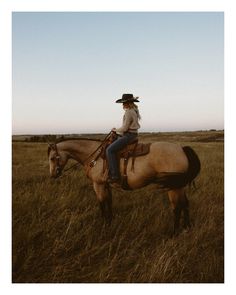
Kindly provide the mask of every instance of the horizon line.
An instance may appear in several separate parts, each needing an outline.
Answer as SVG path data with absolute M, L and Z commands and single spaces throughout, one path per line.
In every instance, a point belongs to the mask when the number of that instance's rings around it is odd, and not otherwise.
M 69 133 L 29 133 L 13 134 L 12 132 L 12 136 L 36 136 L 55 135 L 81 135 L 88 134 L 90 135 L 101 134 L 103 135 L 108 133 L 106 132 L 86 132 L 76 133 L 73 132 Z M 192 132 L 197 132 L 216 131 L 224 131 L 224 127 L 223 129 L 209 128 L 211 129 L 205 129 L 187 130 L 182 130 L 164 131 L 143 131 L 138 133 L 138 134 L 151 133 L 173 133 Z

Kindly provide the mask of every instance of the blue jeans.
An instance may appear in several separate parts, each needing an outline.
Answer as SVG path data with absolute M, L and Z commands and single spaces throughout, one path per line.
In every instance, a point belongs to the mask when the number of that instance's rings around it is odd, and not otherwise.
M 118 137 L 112 144 L 110 144 L 106 150 L 106 154 L 108 162 L 109 170 L 109 176 L 113 178 L 119 178 L 120 176 L 119 165 L 117 157 L 117 152 L 124 148 L 126 146 L 137 137 L 137 134 L 135 133 L 126 132 L 122 137 Z

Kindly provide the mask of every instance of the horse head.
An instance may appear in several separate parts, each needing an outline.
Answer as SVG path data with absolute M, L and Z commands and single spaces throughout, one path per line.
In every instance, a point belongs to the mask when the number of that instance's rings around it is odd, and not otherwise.
M 59 145 L 55 144 L 52 144 L 48 143 L 48 155 L 50 172 L 50 176 L 53 178 L 57 178 L 60 176 L 61 176 L 63 169 L 65 166 L 68 160 L 68 156 L 66 152 L 60 149 Z

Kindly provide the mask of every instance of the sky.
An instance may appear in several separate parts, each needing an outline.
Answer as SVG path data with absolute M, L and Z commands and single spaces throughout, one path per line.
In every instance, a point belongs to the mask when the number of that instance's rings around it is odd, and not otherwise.
M 114 103 L 125 93 L 131 93 L 140 98 L 139 108 L 142 117 L 140 132 L 179 131 L 216 129 L 224 129 L 224 12 L 53 12 L 12 12 L 12 130 L 13 134 L 78 133 L 108 133 L 112 127 L 121 127 L 123 112 L 122 105 Z

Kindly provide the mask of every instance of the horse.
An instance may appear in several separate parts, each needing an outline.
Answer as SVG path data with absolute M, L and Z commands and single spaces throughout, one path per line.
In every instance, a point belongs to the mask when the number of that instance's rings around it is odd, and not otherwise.
M 188 200 L 185 187 L 192 182 L 200 172 L 201 164 L 198 156 L 194 150 L 188 146 L 183 147 L 179 144 L 166 142 L 154 142 L 150 144 L 150 150 L 148 154 L 135 158 L 135 169 L 133 169 L 131 161 L 128 161 L 127 168 L 127 179 L 130 190 L 138 189 L 152 183 L 157 183 L 157 188 L 166 189 L 173 212 L 173 235 L 179 232 L 181 214 L 183 211 L 183 225 L 185 229 L 190 228 L 189 207 L 189 200 Z M 103 146 L 105 140 L 102 141 L 97 139 L 80 138 L 78 139 L 67 139 L 53 144 L 49 144 L 48 149 L 48 154 L 50 173 L 50 177 L 55 178 L 60 177 L 69 159 L 73 159 L 84 167 L 85 172 L 87 176 L 92 182 L 101 211 L 102 216 L 109 225 L 112 220 L 112 192 L 111 188 L 117 187 L 117 184 L 107 184 L 107 169 L 104 173 L 104 160 L 99 155 L 101 146 Z M 123 161 L 120 161 L 120 170 L 122 174 L 124 166 Z

